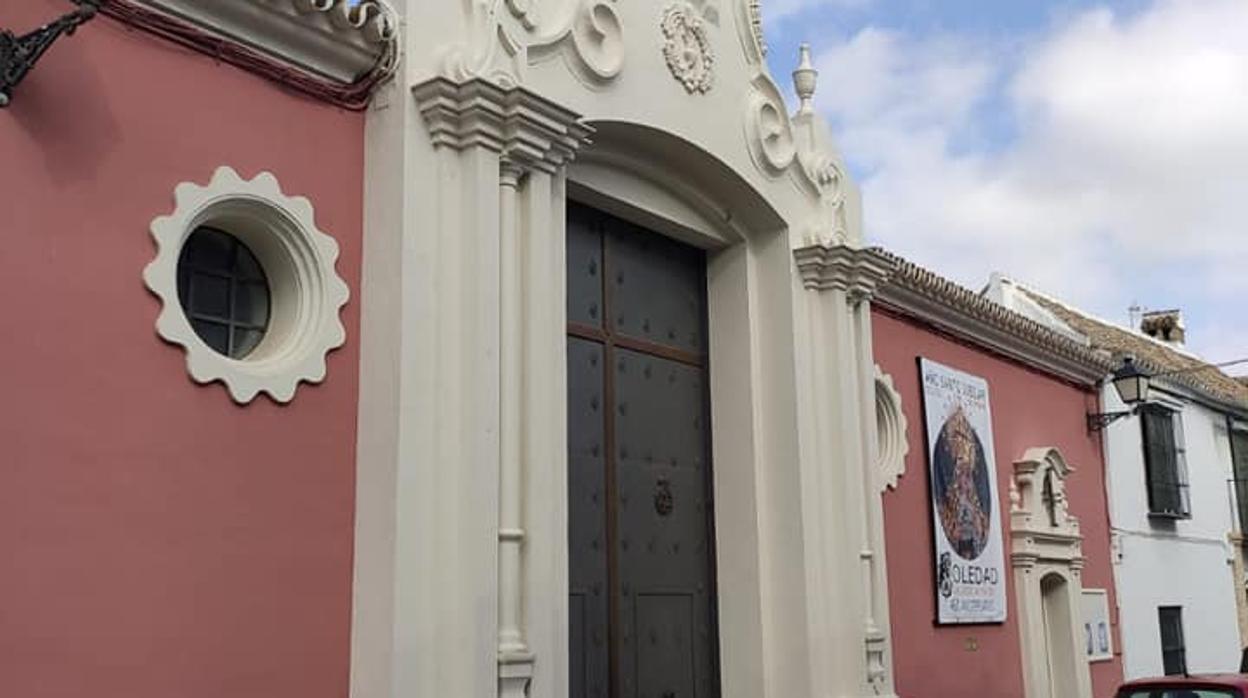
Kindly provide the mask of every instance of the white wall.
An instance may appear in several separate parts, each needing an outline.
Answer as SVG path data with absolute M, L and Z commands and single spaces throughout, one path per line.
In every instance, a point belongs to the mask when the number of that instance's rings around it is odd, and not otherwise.
M 1157 519 L 1148 516 L 1147 489 L 1140 420 L 1137 416 L 1119 420 L 1104 431 L 1111 520 L 1118 549 L 1115 570 L 1125 677 L 1159 676 L 1163 670 L 1157 607 L 1182 605 L 1188 670 L 1194 673 L 1238 671 L 1240 647 L 1230 549 L 1227 538 L 1233 527 L 1233 513 L 1228 484 L 1231 470 L 1223 417 L 1205 407 L 1185 401 L 1176 401 L 1174 406 L 1180 406 L 1190 487 L 1191 518 L 1183 520 Z M 1106 411 L 1125 409 L 1109 385 L 1101 394 Z

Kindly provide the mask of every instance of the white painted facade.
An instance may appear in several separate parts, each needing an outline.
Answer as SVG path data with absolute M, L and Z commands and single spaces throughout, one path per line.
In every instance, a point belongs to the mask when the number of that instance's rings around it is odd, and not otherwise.
M 1121 648 L 1125 679 L 1156 676 L 1164 674 L 1159 607 L 1181 606 L 1187 668 L 1190 673 L 1238 672 L 1241 656 L 1237 590 L 1243 588 L 1234 578 L 1235 549 L 1229 539 L 1237 528 L 1226 412 L 1209 406 L 1213 402 L 1179 382 L 1162 377 L 1154 379 L 1150 400 L 1175 411 L 1189 484 L 1190 518 L 1171 518 L 1150 514 L 1143 433 L 1140 416 L 1127 416 L 1108 425 L 1102 433 L 1107 472 L 1106 485 L 1115 558 L 1114 566 Z M 995 274 L 985 294 L 1003 305 L 1073 338 L 1090 341 L 1039 303 L 1011 281 Z M 1101 410 L 1108 413 L 1128 410 L 1107 378 L 1101 389 Z M 1139 342 L 1158 342 L 1141 334 Z
M 565 212 L 568 201 L 584 203 L 707 250 L 721 695 L 730 698 L 893 696 L 880 489 L 877 472 L 870 297 L 890 266 L 881 254 L 863 249 L 857 195 L 809 102 L 816 77 L 808 64 L 798 75 L 804 107 L 791 116 L 764 63 L 756 3 L 750 0 L 623 2 L 607 0 L 396 0 L 402 58 L 394 80 L 378 93 L 368 119 L 357 513 L 351 695 L 355 698 L 530 696 L 564 698 L 568 692 L 568 566 Z
M 1235 527 L 1229 446 L 1224 415 L 1187 399 L 1164 394 L 1166 404 L 1180 410 L 1190 488 L 1191 518 L 1172 520 L 1150 516 L 1149 511 L 1141 424 L 1135 416 L 1112 424 L 1104 432 L 1111 525 L 1115 541 L 1115 571 L 1125 678 L 1155 676 L 1163 673 L 1158 607 L 1182 606 L 1187 665 L 1191 673 L 1228 672 L 1238 671 L 1241 651 L 1232 563 L 1235 557 L 1227 536 Z M 1108 411 L 1125 409 L 1112 386 L 1102 390 L 1102 403 Z

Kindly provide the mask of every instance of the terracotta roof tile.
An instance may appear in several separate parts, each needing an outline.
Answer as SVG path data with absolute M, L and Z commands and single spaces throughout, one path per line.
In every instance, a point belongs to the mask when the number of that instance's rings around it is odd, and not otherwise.
M 1248 409 L 1248 379 L 1235 379 L 1209 363 L 1142 334 L 1099 320 L 1040 293 L 1018 286 L 1019 290 L 1078 332 L 1088 337 L 1093 347 L 1114 353 L 1134 355 L 1141 366 L 1153 373 L 1183 372 L 1167 377 L 1172 381 L 1206 394 L 1218 401 Z
M 951 310 L 959 319 L 956 324 L 979 340 L 986 340 L 974 327 L 989 328 L 1028 348 L 1024 360 L 1038 366 L 1035 359 L 1040 356 L 1057 357 L 1065 367 L 1077 367 L 1082 381 L 1094 382 L 1110 372 L 1112 365 L 1109 354 L 1040 323 L 883 248 L 872 248 L 895 265 L 895 270 L 880 292 L 878 301 L 886 305 L 895 305 L 900 300 L 899 291 Z

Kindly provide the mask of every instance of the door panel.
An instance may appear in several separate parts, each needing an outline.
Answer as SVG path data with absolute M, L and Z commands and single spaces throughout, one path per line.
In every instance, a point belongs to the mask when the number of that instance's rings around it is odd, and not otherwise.
M 568 476 L 569 527 L 570 647 L 570 695 L 587 698 L 607 698 L 609 677 L 609 596 L 607 567 L 604 444 L 603 347 L 599 344 L 570 337 L 568 341 L 569 441 Z
M 610 220 L 608 241 L 611 254 L 611 276 L 608 280 L 612 308 L 611 329 L 613 333 L 661 344 L 677 349 L 699 353 L 705 350 L 704 296 L 705 280 L 704 272 L 705 256 L 702 251 L 615 220 Z
M 692 595 L 685 593 L 642 593 L 633 597 L 636 610 L 635 619 L 638 641 L 635 671 L 639 697 L 650 696 L 657 698 L 704 695 L 695 688 L 698 658 L 692 640 L 697 604 Z
M 570 209 L 567 219 L 567 250 L 566 254 L 568 295 L 567 316 L 570 323 L 599 327 L 602 323 L 602 239 L 598 224 L 584 209 Z
M 569 210 L 568 240 L 569 496 L 571 688 L 573 698 L 713 698 L 718 695 L 718 643 L 716 631 L 706 347 L 705 254 L 586 208 Z
M 619 538 L 618 543 L 623 655 L 621 659 L 622 696 L 642 698 L 691 698 L 709 695 L 710 657 L 711 589 L 706 498 L 709 479 L 702 428 L 705 387 L 701 368 L 618 348 L 615 361 L 616 435 Z M 649 685 L 657 690 L 633 693 L 631 688 Z M 683 611 L 660 619 L 659 609 Z M 701 678 L 701 690 L 695 690 L 695 676 Z

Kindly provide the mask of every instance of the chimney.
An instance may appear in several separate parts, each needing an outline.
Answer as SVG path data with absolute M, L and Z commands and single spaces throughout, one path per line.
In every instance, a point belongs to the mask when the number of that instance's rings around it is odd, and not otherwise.
M 1183 346 L 1185 342 L 1185 328 L 1181 311 L 1176 309 L 1171 310 L 1153 311 L 1144 312 L 1141 319 L 1139 328 L 1142 333 L 1151 337 L 1172 345 Z

